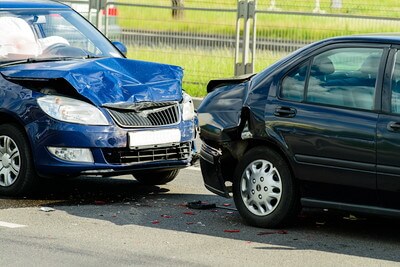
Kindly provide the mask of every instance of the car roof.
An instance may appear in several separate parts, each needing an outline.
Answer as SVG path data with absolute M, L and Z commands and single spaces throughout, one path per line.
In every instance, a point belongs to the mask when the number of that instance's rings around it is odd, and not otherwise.
M 15 9 L 48 9 L 46 8 L 52 9 L 56 8 L 57 9 L 70 9 L 70 7 L 64 4 L 60 3 L 56 1 L 42 0 L 12 0 L 14 1 L 6 0 L 0 0 L 0 10 Z
M 372 33 L 370 34 L 354 35 L 350 36 L 346 36 L 336 37 L 327 39 L 320 41 L 323 42 L 329 41 L 332 42 L 364 42 L 373 43 L 394 44 L 400 44 L 400 33 Z

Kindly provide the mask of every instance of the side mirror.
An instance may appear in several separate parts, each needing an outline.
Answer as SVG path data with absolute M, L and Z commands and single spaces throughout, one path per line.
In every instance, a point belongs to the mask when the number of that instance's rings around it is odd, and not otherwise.
M 123 43 L 116 41 L 112 42 L 112 43 L 125 57 L 127 54 L 127 48 Z

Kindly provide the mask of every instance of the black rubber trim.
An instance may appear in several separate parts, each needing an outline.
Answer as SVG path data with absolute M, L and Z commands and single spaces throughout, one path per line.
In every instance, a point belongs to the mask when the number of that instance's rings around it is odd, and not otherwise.
M 374 206 L 370 206 L 350 204 L 346 203 L 326 201 L 319 200 L 307 198 L 301 198 L 301 202 L 302 206 L 317 208 L 328 208 L 337 210 L 354 212 L 370 214 L 377 215 L 382 215 L 394 217 L 400 217 L 400 210 L 390 209 Z

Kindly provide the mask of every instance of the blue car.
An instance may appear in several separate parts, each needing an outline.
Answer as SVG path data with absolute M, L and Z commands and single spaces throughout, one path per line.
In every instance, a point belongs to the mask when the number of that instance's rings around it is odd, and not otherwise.
M 182 91 L 182 69 L 176 66 L 125 59 L 126 48 L 120 43 L 112 43 L 80 15 L 66 5 L 50 1 L 0 1 L 0 195 L 15 196 L 32 192 L 43 177 L 72 177 L 82 175 L 101 175 L 132 174 L 138 181 L 149 184 L 164 184 L 175 178 L 180 169 L 191 165 L 196 157 L 194 143 L 197 121 L 191 97 Z

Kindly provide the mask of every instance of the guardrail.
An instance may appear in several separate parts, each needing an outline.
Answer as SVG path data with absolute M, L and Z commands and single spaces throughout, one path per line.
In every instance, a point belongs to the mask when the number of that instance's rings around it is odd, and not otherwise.
M 104 2 L 104 9 L 118 8 L 118 15 L 111 20 L 107 10 L 97 21 L 99 29 L 104 31 L 110 37 L 122 41 L 129 47 L 128 56 L 137 59 L 155 61 L 183 66 L 185 70 L 184 84 L 188 87 L 203 91 L 209 79 L 230 76 L 259 71 L 283 56 L 307 44 L 320 39 L 332 36 L 375 32 L 398 31 L 400 24 L 399 18 L 323 13 L 323 9 L 327 10 L 327 1 L 321 2 L 320 9 L 316 10 L 311 2 L 310 12 L 286 11 L 279 9 L 278 3 L 282 5 L 282 1 L 277 2 L 271 9 L 270 1 L 263 2 L 255 0 L 232 0 L 233 4 L 227 7 L 223 5 L 227 0 L 208 0 L 186 1 L 185 5 L 172 6 L 171 0 L 160 0 L 153 3 L 149 0 L 129 0 Z M 294 0 L 290 2 L 285 1 L 286 9 L 291 4 L 301 6 L 302 2 Z M 173 10 L 179 11 L 180 16 L 173 17 Z M 194 6 L 198 3 L 203 6 Z M 71 3 L 80 1 L 72 0 Z

